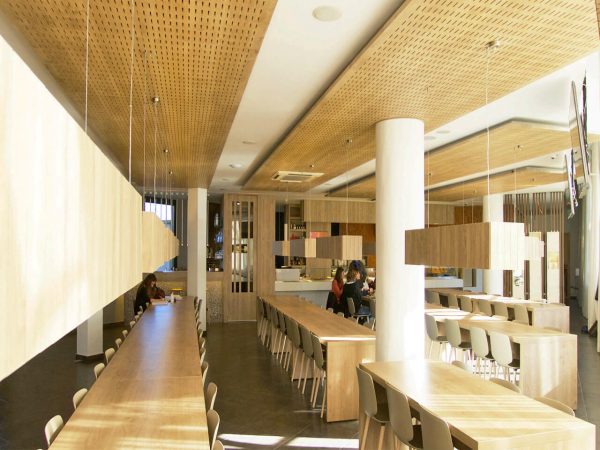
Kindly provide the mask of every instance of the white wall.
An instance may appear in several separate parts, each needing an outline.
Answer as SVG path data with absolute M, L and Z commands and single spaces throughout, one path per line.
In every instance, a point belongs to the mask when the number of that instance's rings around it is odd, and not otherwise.
M 206 307 L 207 303 L 206 288 L 206 256 L 207 234 L 207 189 L 196 188 L 188 190 L 188 215 L 187 219 L 188 241 L 188 267 L 187 274 L 188 278 L 187 287 L 189 296 L 196 296 L 203 300 L 200 318 L 202 325 L 202 329 L 206 330 Z

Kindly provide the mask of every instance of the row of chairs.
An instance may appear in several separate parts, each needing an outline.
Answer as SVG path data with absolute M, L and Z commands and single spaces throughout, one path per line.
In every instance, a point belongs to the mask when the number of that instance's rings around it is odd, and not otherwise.
M 286 372 L 288 371 L 292 360 L 294 361 L 290 374 L 292 382 L 297 374 L 298 386 L 304 395 L 311 365 L 313 376 L 310 401 L 312 408 L 316 407 L 320 388 L 324 389 L 321 406 L 321 419 L 324 415 L 327 394 L 326 383 L 326 363 L 325 350 L 318 337 L 290 317 L 281 312 L 258 296 L 256 301 L 257 315 L 257 333 L 262 342 L 276 357 Z M 300 365 L 298 373 L 296 370 L 300 361 Z M 298 301 L 307 301 L 300 298 Z
M 214 409 L 218 388 L 214 382 L 211 382 L 206 386 L 207 375 L 209 367 L 209 363 L 205 361 L 206 351 L 206 338 L 202 329 L 201 314 L 202 300 L 195 296 L 194 300 L 196 327 L 198 340 L 203 387 L 205 396 L 205 405 L 207 413 L 207 425 L 211 450 L 223 450 L 224 446 L 220 441 L 216 439 L 220 422 L 220 416 Z
M 49 447 L 56 438 L 64 426 L 64 421 L 61 415 L 56 415 L 49 420 L 45 426 L 44 432 L 47 443 Z M 104 351 L 105 363 L 100 363 L 94 366 L 93 371 L 94 371 L 95 379 L 97 379 L 113 357 L 116 352 L 115 348 L 110 347 Z M 89 389 L 83 388 L 74 393 L 73 401 L 74 411 L 81 404 Z M 144 310 L 141 306 L 139 311 L 135 316 L 135 320 L 130 322 L 130 330 L 139 321 Z M 119 338 L 115 340 L 117 350 L 119 349 L 122 344 L 124 339 L 128 336 L 128 330 L 122 330 L 123 339 Z M 149 307 L 149 303 L 146 303 L 146 307 Z

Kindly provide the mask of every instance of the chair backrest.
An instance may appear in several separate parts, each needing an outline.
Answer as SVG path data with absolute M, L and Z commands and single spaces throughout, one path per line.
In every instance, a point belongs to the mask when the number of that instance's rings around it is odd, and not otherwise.
M 461 345 L 462 341 L 461 333 L 459 325 L 457 320 L 449 319 L 445 319 L 444 323 L 446 334 L 448 341 L 453 347 L 458 347 Z
M 129 332 L 126 330 L 122 330 L 122 334 L 124 339 L 126 338 Z
M 280 311 L 277 311 L 277 314 L 279 323 L 279 327 L 283 333 L 287 334 L 287 328 L 285 322 L 284 314 Z
M 371 315 L 374 318 L 376 318 L 376 300 L 373 298 L 369 298 L 369 304 Z
M 301 344 L 300 333 L 298 323 L 294 320 L 287 316 L 284 317 L 286 323 L 286 327 L 288 335 L 291 340 L 293 345 L 297 348 L 300 348 Z
M 420 418 L 422 430 L 423 444 L 423 450 L 453 450 L 454 448 L 451 435 L 448 424 L 442 419 L 438 417 L 430 411 L 423 407 L 420 407 Z
M 114 355 L 115 354 L 115 350 L 111 347 L 104 351 L 105 354 L 106 364 L 108 364 Z
M 451 308 L 456 309 L 460 309 L 459 303 L 458 300 L 457 295 L 449 293 L 447 297 L 448 301 L 448 306 Z
M 527 310 L 526 306 L 522 304 L 515 304 L 513 307 L 515 315 L 515 320 L 513 321 L 520 323 L 528 325 L 530 324 L 528 311 Z
M 216 439 L 220 422 L 220 418 L 218 414 L 215 410 L 209 410 L 207 413 L 207 419 L 208 431 L 210 443 L 210 448 L 212 449 Z
M 426 329 L 429 339 L 433 341 L 436 341 L 439 335 L 437 323 L 434 317 L 428 314 L 425 314 Z
M 572 416 L 575 416 L 575 414 L 572 408 L 571 408 L 567 405 L 557 400 L 545 397 L 539 397 L 534 399 L 545 404 L 558 410 L 566 413 Z
M 478 308 L 481 313 L 488 316 L 492 316 L 493 314 L 491 304 L 491 302 L 486 300 L 478 300 Z
M 278 320 L 277 311 L 275 307 L 271 306 L 270 308 L 271 312 L 271 321 L 273 326 L 277 328 L 279 328 L 279 324 Z
M 462 296 L 459 297 L 460 303 L 460 309 L 466 312 L 472 313 L 473 309 L 472 300 L 469 298 Z
M 498 378 L 492 377 L 488 380 L 494 383 L 502 386 L 515 392 L 520 393 L 522 393 L 521 392 L 520 388 L 516 385 L 506 380 Z
M 349 313 L 352 315 L 356 314 L 356 311 L 354 303 L 353 298 L 349 297 L 346 298 Z
M 200 363 L 201 365 L 205 362 L 204 361 L 206 354 L 206 349 L 204 348 L 200 348 L 199 353 L 200 351 Z
M 494 332 L 490 332 L 491 353 L 496 362 L 502 366 L 508 366 L 513 360 L 513 354 L 511 345 L 510 340 L 508 336 L 500 333 Z
M 64 421 L 60 415 L 56 415 L 49 420 L 45 426 L 44 430 L 47 443 L 50 446 L 56 438 L 62 429 L 64 425 Z
M 116 348 L 119 349 L 123 341 L 121 338 L 116 338 L 118 339 L 115 339 Z
M 320 369 L 324 369 L 324 359 L 323 350 L 319 339 L 315 334 L 311 334 L 312 345 L 313 351 L 313 357 L 317 367 Z
M 220 440 L 215 440 L 215 441 L 212 448 L 214 450 L 224 450 L 224 446 Z
M 356 368 L 359 388 L 359 409 L 369 417 L 372 417 L 376 415 L 378 411 L 378 407 L 374 384 L 371 375 L 357 366 Z
M 129 326 L 130 324 L 130 328 L 131 330 L 134 326 L 136 322 L 134 321 L 130 321 Z
M 213 382 L 209 382 L 206 392 L 205 400 L 206 404 L 206 409 L 207 411 L 213 409 L 214 409 L 214 404 L 215 402 L 218 389 L 217 385 Z
M 327 312 L 328 311 L 332 313 L 334 312 L 334 309 L 332 308 L 327 308 Z
M 77 408 L 87 393 L 89 389 L 83 388 L 79 390 L 73 395 L 73 403 L 74 409 L 78 409 Z
M 104 369 L 106 364 L 100 363 L 96 365 L 93 370 L 94 370 L 95 378 L 98 379 L 98 378 Z
M 203 385 L 207 385 L 206 384 L 207 373 L 209 368 L 209 363 L 205 361 L 201 365 L 201 372 L 203 380 Z
M 470 327 L 470 338 L 473 351 L 476 356 L 482 358 L 487 358 L 490 352 L 489 341 L 486 333 L 484 329 L 477 327 Z
M 412 422 L 412 417 L 408 400 L 405 394 L 389 386 L 386 388 L 390 422 L 393 432 L 400 441 L 406 445 L 410 445 L 409 442 L 414 438 L 414 432 Z
M 198 340 L 199 342 L 199 348 L 201 349 L 205 349 L 206 345 L 206 339 L 203 337 L 199 336 Z
M 432 304 L 436 304 L 440 305 L 441 303 L 440 296 L 438 292 L 432 291 L 431 294 L 431 298 L 430 296 L 431 302 Z
M 469 373 L 473 373 L 473 371 L 472 367 L 461 361 L 455 360 L 451 362 L 451 364 L 459 368 L 464 370 Z
M 301 325 L 299 326 L 301 335 L 302 342 L 302 346 L 303 350 L 307 357 L 312 358 L 314 353 L 313 348 L 311 334 L 304 326 Z
M 337 315 L 342 317 L 346 317 L 345 316 L 343 312 L 338 312 Z
M 508 313 L 508 309 L 506 303 L 502 302 L 494 302 L 493 305 L 494 309 L 494 313 L 495 315 L 504 317 L 508 319 L 509 315 Z
M 141 316 L 142 313 L 143 315 L 144 310 L 142 306 L 140 306 L 138 310 L 138 314 Z M 150 303 L 146 303 L 147 306 Z

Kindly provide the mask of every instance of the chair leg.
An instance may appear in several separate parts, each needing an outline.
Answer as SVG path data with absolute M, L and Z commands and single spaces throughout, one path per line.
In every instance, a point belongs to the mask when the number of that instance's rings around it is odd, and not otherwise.
M 301 383 L 302 379 L 302 375 L 304 372 L 304 365 L 305 355 L 303 351 L 301 351 L 300 356 L 302 359 L 301 366 L 298 378 L 298 388 L 300 388 Z
M 295 354 L 296 355 L 292 355 L 294 361 L 292 370 L 291 375 L 292 382 L 296 370 L 298 359 L 298 353 L 299 349 L 294 347 L 293 350 L 293 351 Z
M 361 438 L 360 450 L 364 450 L 366 443 L 366 439 L 368 432 L 370 420 L 370 416 L 365 416 L 365 424 L 363 428 L 362 439 Z
M 325 382 L 324 389 L 323 399 L 322 402 L 321 413 L 320 417 L 323 418 L 324 414 L 324 412 L 327 396 L 327 385 Z
M 382 450 L 383 444 L 384 432 L 385 428 L 385 424 L 381 424 L 379 434 L 378 446 L 377 448 L 378 450 Z
M 431 340 L 430 342 L 428 358 L 431 359 L 433 349 L 434 341 Z
M 303 384 L 302 393 L 304 396 L 307 381 L 309 368 L 310 366 L 310 359 L 308 359 L 307 362 L 306 367 L 304 380 Z

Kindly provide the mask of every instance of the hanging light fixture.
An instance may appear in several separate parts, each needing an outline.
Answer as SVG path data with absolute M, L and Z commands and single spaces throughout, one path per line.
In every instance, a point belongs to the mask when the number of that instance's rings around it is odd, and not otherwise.
M 315 258 L 317 255 L 317 239 L 310 237 L 311 219 L 311 202 L 312 188 L 309 180 L 308 216 L 307 237 L 300 239 L 294 239 L 290 240 L 290 256 L 294 257 Z M 310 169 L 315 167 L 311 164 Z
M 504 222 L 485 222 L 446 226 L 405 231 L 405 264 L 451 267 L 510 270 L 522 270 L 526 259 L 525 228 L 524 223 Z M 497 39 L 486 44 L 486 72 L 485 105 L 488 106 L 489 70 L 490 55 L 501 45 Z M 486 125 L 487 136 L 486 149 L 487 177 L 487 194 L 490 194 L 490 139 L 489 121 Z M 534 246 L 533 242 L 529 245 Z
M 290 251 L 290 242 L 288 239 L 288 225 L 286 222 L 284 225 L 284 240 L 278 241 L 274 241 L 272 244 L 272 254 L 278 256 L 284 256 L 288 257 L 291 256 Z M 288 195 L 289 191 L 288 189 L 288 185 L 286 182 L 286 197 L 285 202 L 287 206 L 288 203 Z

